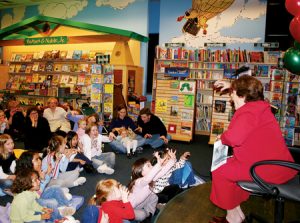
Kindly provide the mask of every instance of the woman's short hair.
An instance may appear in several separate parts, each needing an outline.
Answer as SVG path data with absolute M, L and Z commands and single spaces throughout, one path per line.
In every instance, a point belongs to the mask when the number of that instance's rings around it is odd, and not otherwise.
M 257 79 L 254 77 L 248 75 L 244 75 L 233 81 L 231 85 L 232 90 L 235 90 L 238 97 L 245 97 L 245 102 L 249 102 L 254 101 L 264 100 L 263 87 L 262 83 Z

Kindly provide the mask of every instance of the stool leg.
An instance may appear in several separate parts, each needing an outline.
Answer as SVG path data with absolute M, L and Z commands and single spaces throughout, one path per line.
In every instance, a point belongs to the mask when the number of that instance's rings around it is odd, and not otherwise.
M 280 197 L 278 197 L 275 201 L 275 205 L 274 212 L 275 210 L 274 217 L 274 223 L 282 223 L 284 218 L 284 199 Z

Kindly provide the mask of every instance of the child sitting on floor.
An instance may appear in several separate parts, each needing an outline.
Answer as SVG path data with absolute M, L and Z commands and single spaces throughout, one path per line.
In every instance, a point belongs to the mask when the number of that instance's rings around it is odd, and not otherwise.
M 101 210 L 98 211 L 102 211 L 108 215 L 110 223 L 121 223 L 125 220 L 131 220 L 135 217 L 133 208 L 131 204 L 128 200 L 128 195 L 129 193 L 126 187 L 122 185 L 113 179 L 109 179 L 105 180 L 102 180 L 97 183 L 95 195 L 90 199 L 90 204 L 95 205 L 101 205 Z M 100 222 L 100 219 L 97 221 Z
M 52 213 L 52 209 L 47 208 L 43 207 L 36 202 L 39 197 L 37 192 L 40 188 L 39 176 L 37 172 L 33 170 L 25 169 L 27 170 L 22 171 L 17 175 L 15 180 L 12 186 L 12 192 L 16 194 L 11 205 L 11 209 L 10 216 L 11 223 L 15 223 L 39 221 L 50 219 Z
M 131 158 L 131 157 L 136 155 L 136 150 L 138 142 L 138 141 L 134 139 L 135 135 L 132 131 L 131 129 L 127 129 L 123 127 L 118 130 L 119 134 L 116 138 L 116 140 L 120 141 L 122 144 L 127 150 L 127 156 L 130 160 Z

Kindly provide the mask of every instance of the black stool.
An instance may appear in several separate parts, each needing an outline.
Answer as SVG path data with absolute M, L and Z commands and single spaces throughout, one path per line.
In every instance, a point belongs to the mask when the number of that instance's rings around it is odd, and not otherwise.
M 241 181 L 237 183 L 241 188 L 255 195 L 262 196 L 270 198 L 275 199 L 274 216 L 274 223 L 282 223 L 284 219 L 284 200 L 290 200 L 300 202 L 300 187 L 298 174 L 295 178 L 284 184 L 271 184 L 266 182 L 258 176 L 255 170 L 256 166 L 267 165 L 277 165 L 286 167 L 300 171 L 300 166 L 299 164 L 286 161 L 276 160 L 266 160 L 255 163 L 250 169 L 250 172 L 253 182 L 245 181 Z M 267 223 L 268 221 L 264 219 L 264 218 L 254 214 L 250 214 L 247 218 L 247 222 L 252 222 L 252 219 L 262 223 Z M 295 223 L 300 221 L 293 221 Z

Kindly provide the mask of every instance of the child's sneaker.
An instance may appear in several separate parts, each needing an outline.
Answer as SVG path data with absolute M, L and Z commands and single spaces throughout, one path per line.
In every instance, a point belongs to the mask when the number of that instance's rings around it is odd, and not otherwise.
M 68 216 L 72 216 L 76 211 L 77 210 L 73 207 L 61 206 L 63 207 L 58 207 L 59 212 L 62 217 Z
M 114 173 L 114 169 L 113 169 L 109 167 L 105 164 L 102 165 L 97 168 L 97 171 L 100 173 L 104 173 L 110 175 Z
M 76 186 L 84 184 L 86 182 L 86 178 L 84 177 L 81 177 L 77 178 L 74 182 L 74 186 Z

